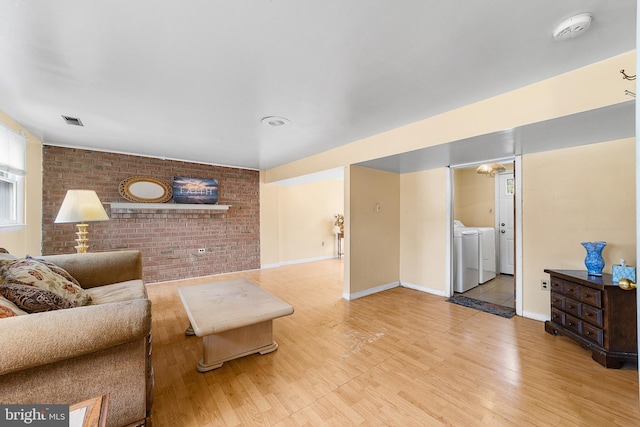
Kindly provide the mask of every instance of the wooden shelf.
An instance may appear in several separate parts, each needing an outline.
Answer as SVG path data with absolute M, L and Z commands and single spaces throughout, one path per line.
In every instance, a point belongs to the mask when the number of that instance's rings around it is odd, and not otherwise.
M 116 202 L 112 203 L 108 203 L 111 207 L 111 209 L 122 209 L 145 210 L 216 210 L 223 211 L 229 209 L 230 205 L 197 204 L 187 204 L 165 203 L 143 203 Z

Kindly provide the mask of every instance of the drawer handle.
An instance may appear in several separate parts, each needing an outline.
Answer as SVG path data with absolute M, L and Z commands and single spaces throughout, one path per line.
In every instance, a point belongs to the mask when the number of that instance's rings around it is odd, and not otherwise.
M 586 299 L 593 297 L 591 296 L 593 295 L 585 294 L 584 297 Z
M 572 322 L 568 322 L 569 327 L 570 326 L 573 326 L 575 324 Z
M 572 305 L 568 305 L 568 308 L 571 309 L 576 308 Z
M 590 331 L 586 331 L 586 335 L 590 335 L 592 333 Z
M 587 317 L 589 317 L 593 314 L 590 313 L 585 313 Z

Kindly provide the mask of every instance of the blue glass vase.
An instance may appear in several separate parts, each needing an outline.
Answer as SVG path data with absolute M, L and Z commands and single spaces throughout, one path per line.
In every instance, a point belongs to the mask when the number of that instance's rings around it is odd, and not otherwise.
M 584 261 L 587 271 L 588 275 L 597 276 L 602 276 L 602 272 L 605 265 L 605 262 L 602 256 L 602 251 L 606 245 L 606 242 L 600 241 L 594 242 L 581 242 L 581 245 L 586 249 L 587 253 L 586 257 Z

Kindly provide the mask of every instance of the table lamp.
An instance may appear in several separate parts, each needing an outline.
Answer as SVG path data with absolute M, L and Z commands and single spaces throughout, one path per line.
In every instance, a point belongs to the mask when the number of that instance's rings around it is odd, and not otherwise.
M 88 234 L 87 230 L 88 226 L 87 222 L 110 220 L 102 204 L 95 191 L 91 190 L 68 190 L 55 220 L 54 223 L 75 223 L 78 230 L 75 235 L 79 236 L 74 240 L 78 243 L 75 247 L 77 253 L 86 253 L 88 248 Z

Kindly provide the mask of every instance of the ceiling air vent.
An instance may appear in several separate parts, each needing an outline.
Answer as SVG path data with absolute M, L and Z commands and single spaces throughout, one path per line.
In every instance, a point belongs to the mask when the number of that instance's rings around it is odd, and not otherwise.
M 83 124 L 79 118 L 72 117 L 68 116 L 62 115 L 62 117 L 68 125 L 81 126 L 83 126 Z

